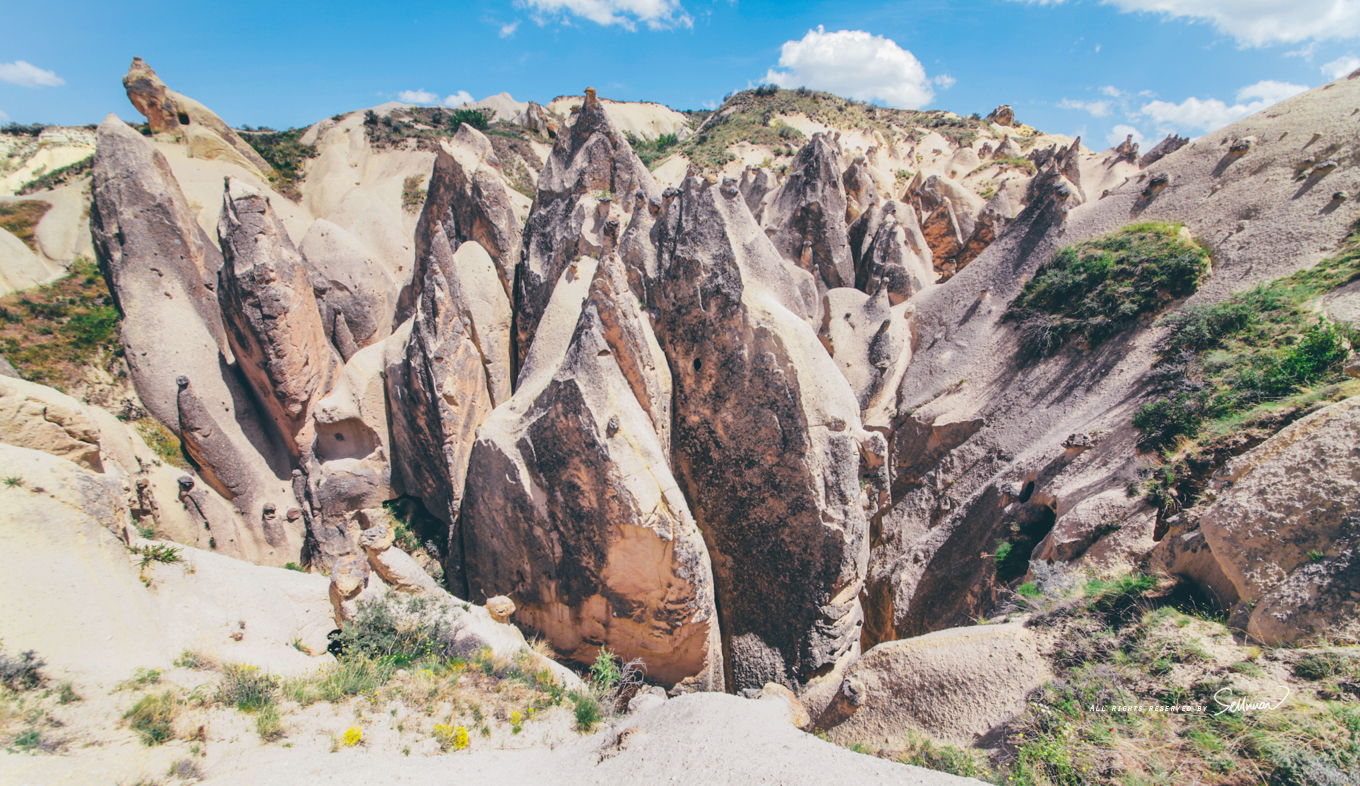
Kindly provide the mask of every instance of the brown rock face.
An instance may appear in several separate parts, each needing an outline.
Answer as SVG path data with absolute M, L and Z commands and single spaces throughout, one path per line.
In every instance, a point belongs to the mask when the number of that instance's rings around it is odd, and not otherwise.
M 658 335 L 675 375 L 674 466 L 712 553 L 731 689 L 759 689 L 767 682 L 802 682 L 857 654 L 861 617 L 858 597 L 867 560 L 867 525 L 858 483 L 861 430 L 853 392 L 802 317 L 812 315 L 797 279 L 804 274 L 789 267 L 765 239 L 735 187 L 717 187 L 692 177 L 668 203 L 658 229 L 659 280 L 654 288 Z
M 547 637 L 557 650 L 581 662 L 590 663 L 604 645 L 625 659 L 642 658 L 650 678 L 695 689 L 722 688 L 721 650 L 711 572 L 704 542 L 667 464 L 667 453 L 655 425 L 668 426 L 670 379 L 665 360 L 629 292 L 619 259 L 611 256 L 598 265 L 567 350 L 556 367 L 526 366 L 522 388 L 481 428 L 469 471 L 463 525 L 471 598 L 478 601 L 501 593 L 515 598 L 517 621 Z M 570 298 L 570 283 L 557 287 L 558 298 Z
M 403 295 L 397 318 L 401 322 L 414 313 L 427 268 L 436 261 L 433 255 L 436 235 L 441 233 L 453 251 L 466 241 L 478 242 L 494 260 L 501 285 L 506 296 L 511 294 L 515 268 L 521 256 L 521 223 L 516 219 L 500 163 L 485 136 L 464 123 L 448 145 L 437 152 L 424 206 L 416 228 L 416 265 L 410 288 Z
M 796 155 L 788 178 L 771 200 L 763 217 L 764 226 L 773 231 L 771 239 L 781 255 L 814 275 L 820 290 L 851 285 L 855 278 L 847 234 L 847 204 L 840 152 L 827 134 L 815 134 Z
M 313 403 L 327 393 L 337 379 L 342 363 L 326 338 L 310 277 L 299 255 L 266 198 L 244 183 L 228 178 L 218 233 L 225 260 L 219 276 L 218 297 L 228 329 L 228 338 L 246 376 L 294 458 L 304 454 L 313 436 L 309 412 Z
M 1360 517 L 1355 506 L 1360 485 L 1360 458 L 1355 447 L 1360 441 L 1360 399 L 1352 398 L 1330 406 L 1291 425 L 1252 450 L 1233 460 L 1211 490 L 1212 500 L 1199 517 L 1200 526 L 1217 562 L 1244 604 L 1236 613 L 1249 619 L 1245 628 L 1253 637 L 1271 644 L 1284 644 L 1322 635 L 1352 641 L 1360 634 L 1356 598 L 1360 588 Z
M 267 175 L 274 170 L 251 146 L 240 138 L 221 118 L 201 104 L 169 89 L 145 61 L 139 57 L 134 57 L 128 72 L 122 80 L 129 99 L 136 109 L 145 116 L 152 131 L 156 133 L 186 131 L 194 125 L 204 126 L 217 135 L 263 174 Z
M 227 553 L 274 564 L 295 560 L 301 545 L 301 528 L 290 531 L 288 543 L 276 548 L 262 531 L 263 506 L 288 502 L 287 488 L 278 475 L 286 472 L 286 454 L 261 423 L 228 349 L 218 302 L 212 290 L 223 260 L 197 224 L 164 158 L 124 122 L 112 116 L 100 127 L 94 168 L 91 225 L 96 253 L 123 317 L 121 332 L 130 374 L 139 398 L 151 414 L 182 437 L 207 482 L 237 507 L 249 536 L 215 538 L 226 552 L 230 540 L 240 547 Z M 192 402 L 183 402 L 182 389 L 189 389 Z
M 404 352 L 389 353 L 387 368 L 387 386 L 394 445 L 394 469 L 408 492 L 420 497 L 429 511 L 449 525 L 444 554 L 447 583 L 454 593 L 465 597 L 462 541 L 457 525 L 464 492 L 468 461 L 478 427 L 493 409 L 481 356 L 455 305 L 441 270 L 428 268 L 420 302 Z
M 515 275 L 516 368 L 523 366 L 554 287 L 563 269 L 580 255 L 599 257 L 607 243 L 617 240 L 617 228 L 627 213 L 632 212 L 638 190 L 648 199 L 659 198 L 660 191 L 652 177 L 608 115 L 592 88 L 587 90 L 584 102 L 568 127 L 558 134 L 557 142 L 539 178 L 533 210 L 525 230 L 523 254 Z
M 1015 126 L 1015 121 L 1014 111 L 1010 105 L 1000 105 L 991 112 L 986 119 L 990 122 L 1005 126 Z

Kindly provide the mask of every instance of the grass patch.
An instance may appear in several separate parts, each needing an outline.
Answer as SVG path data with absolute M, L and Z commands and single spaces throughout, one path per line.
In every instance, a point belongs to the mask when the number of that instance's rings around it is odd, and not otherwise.
M 165 544 L 150 544 L 137 548 L 128 549 L 141 557 L 140 567 L 144 569 L 153 564 L 174 564 L 182 561 L 182 549 Z
M 122 717 L 138 735 L 145 746 L 152 746 L 163 744 L 173 738 L 173 723 L 180 709 L 180 703 L 171 690 L 158 694 L 148 694 L 142 698 Z
M 1208 253 L 1181 233 L 1182 224 L 1149 222 L 1134 224 L 1101 237 L 1064 247 L 1038 269 L 1006 311 L 1007 318 L 1021 323 L 1021 333 L 1039 355 L 1046 355 L 1062 346 L 1070 336 L 1079 336 L 1093 347 L 1131 326 L 1138 317 L 1160 311 L 1173 301 L 1195 292 L 1210 263 Z
M 73 163 L 45 173 L 38 177 L 22 185 L 18 191 L 18 195 L 27 195 L 42 191 L 51 190 L 68 184 L 73 181 L 86 176 L 91 172 L 93 163 L 93 154 L 85 158 Z
M 228 664 L 223 671 L 223 677 L 218 689 L 218 701 L 234 706 L 240 711 L 251 713 L 258 712 L 272 704 L 279 692 L 279 681 L 274 677 L 251 665 L 241 664 Z
M 1360 277 L 1360 238 L 1350 237 L 1339 254 L 1312 268 L 1234 295 L 1217 303 L 1184 308 L 1162 320 L 1169 329 L 1159 348 L 1159 360 L 1154 369 L 1159 378 L 1159 392 L 1136 412 L 1133 424 L 1144 432 L 1143 445 L 1153 449 L 1163 450 L 1182 437 L 1195 437 L 1205 425 L 1247 412 L 1264 403 L 1283 400 L 1313 387 L 1341 382 L 1348 347 L 1359 335 L 1354 325 L 1331 323 L 1309 306 L 1318 297 Z
M 0 202 L 0 227 L 14 235 L 32 250 L 37 253 L 36 228 L 43 217 L 53 207 L 50 203 L 40 200 L 22 200 L 14 202 Z
M 68 276 L 53 283 L 0 298 L 0 351 L 26 380 L 49 386 L 69 394 L 79 385 L 86 384 L 86 366 L 100 366 L 117 380 L 127 378 L 119 329 L 120 317 L 98 266 L 84 257 L 77 260 Z
M 33 650 L 27 650 L 14 657 L 0 648 L 0 684 L 13 691 L 26 691 L 38 687 L 45 679 L 41 671 L 46 664 Z
M 994 166 L 999 166 L 1004 169 L 1009 168 L 1018 169 L 1032 176 L 1037 171 L 1034 162 L 1026 158 L 1016 157 L 1004 157 L 993 159 L 983 163 L 967 174 L 972 175 Z
M 679 143 L 676 134 L 666 134 L 651 140 L 643 139 L 629 132 L 625 132 L 626 138 L 635 153 L 648 169 L 652 169 L 670 154 Z
M 302 195 L 297 185 L 303 178 L 306 161 L 317 156 L 319 152 L 315 145 L 306 145 L 300 141 L 307 128 L 292 128 L 281 131 L 265 128 L 255 130 L 246 129 L 241 132 L 245 139 L 275 171 L 268 177 L 274 190 L 295 202 L 300 201 Z
M 170 465 L 188 471 L 190 466 L 184 455 L 182 443 L 172 431 L 163 424 L 151 417 L 144 417 L 131 422 L 133 426 L 146 443 L 161 460 Z
M 406 177 L 403 184 L 402 199 L 402 208 L 408 212 L 418 212 L 424 204 L 427 191 L 421 186 L 425 179 L 424 175 L 417 174 Z

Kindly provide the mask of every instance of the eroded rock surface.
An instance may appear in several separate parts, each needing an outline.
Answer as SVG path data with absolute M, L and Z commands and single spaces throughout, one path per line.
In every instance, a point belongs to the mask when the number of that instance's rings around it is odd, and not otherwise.
M 280 437 L 294 457 L 301 456 L 312 438 L 309 408 L 333 386 L 343 364 L 327 338 L 306 266 L 265 197 L 242 181 L 228 179 L 219 227 L 219 237 L 225 260 L 219 276 L 218 296 L 228 328 L 228 339 L 240 364 Z
M 620 224 L 634 208 L 634 195 L 641 190 L 647 199 L 660 196 L 660 189 L 599 101 L 593 89 L 587 89 L 584 102 L 560 134 L 539 178 L 533 210 L 524 233 L 524 251 L 515 276 L 516 351 L 518 368 L 522 368 L 555 285 L 565 267 L 581 255 L 599 257 L 607 245 L 617 242 Z
M 804 319 L 812 313 L 806 298 L 808 274 L 787 264 L 764 238 L 734 185 L 719 187 L 691 177 L 667 204 L 658 232 L 659 278 L 654 287 L 658 335 L 675 377 L 675 467 L 712 555 L 732 689 L 760 688 L 767 682 L 799 682 L 857 653 L 861 616 L 858 598 L 867 559 L 867 526 L 858 483 L 861 433 L 855 396 Z
M 626 660 L 642 658 L 650 679 L 701 691 L 722 688 L 721 646 L 707 551 L 685 499 L 669 470 L 667 448 L 659 436 L 669 429 L 670 375 L 661 352 L 629 291 L 621 262 L 611 255 L 595 268 L 589 292 L 565 353 L 559 357 L 535 351 L 517 394 L 485 423 L 473 451 L 462 521 L 471 596 L 477 602 L 502 593 L 514 597 L 518 622 L 544 635 L 560 653 L 584 663 L 591 663 L 603 645 Z M 558 286 L 554 301 L 574 299 L 569 282 Z
M 764 225 L 772 231 L 771 238 L 776 249 L 782 256 L 815 276 L 820 290 L 853 285 L 854 271 L 847 233 L 847 205 L 840 149 L 828 134 L 818 133 L 800 149 L 791 166 L 788 178 L 775 194 L 771 195 L 763 219 Z

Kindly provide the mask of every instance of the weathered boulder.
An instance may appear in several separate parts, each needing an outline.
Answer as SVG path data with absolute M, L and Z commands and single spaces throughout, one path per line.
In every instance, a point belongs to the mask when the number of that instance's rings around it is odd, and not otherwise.
M 879 192 L 866 156 L 857 156 L 845 170 L 842 177 L 847 204 L 845 218 L 847 224 L 851 224 L 861 215 L 879 201 Z
M 359 541 L 367 556 L 370 567 L 390 586 L 397 591 L 413 593 L 431 593 L 437 590 L 437 584 L 412 557 L 393 543 L 393 534 L 390 528 L 384 524 L 378 524 L 364 531 Z
M 690 178 L 668 203 L 657 228 L 659 279 L 652 288 L 658 337 L 670 361 L 676 391 L 673 440 L 676 471 L 712 554 L 731 688 L 759 688 L 769 681 L 792 685 L 857 654 L 861 614 L 858 597 L 868 556 L 867 526 L 858 483 L 862 433 L 855 395 L 804 319 L 813 313 L 806 299 L 807 274 L 792 268 L 764 238 L 736 189 Z
M 495 263 L 478 241 L 466 241 L 455 250 L 441 229 L 436 229 L 431 240 L 429 258 L 446 282 L 457 318 L 464 323 L 471 339 L 480 353 L 488 390 L 494 407 L 510 397 L 514 384 L 512 348 L 513 318 L 508 297 L 497 276 Z
M 1259 446 L 1231 461 L 1212 481 L 1216 496 L 1199 517 L 1200 528 L 1216 559 L 1249 610 L 1248 634 L 1269 644 L 1284 644 L 1321 635 L 1337 640 L 1360 638 L 1356 597 L 1360 590 L 1360 450 L 1360 398 L 1352 397 L 1295 422 Z
M 851 225 L 849 232 L 855 274 L 854 287 L 871 296 L 883 288 L 893 305 L 903 302 L 913 294 L 934 282 L 936 277 L 932 265 L 933 255 L 916 220 L 915 210 L 909 205 L 890 200 L 871 207 Z
M 1003 126 L 1011 127 L 1015 126 L 1015 119 L 1014 112 L 1011 106 L 1007 105 L 1000 105 L 987 115 L 986 121 L 994 123 Z
M 453 138 L 437 152 L 424 205 L 416 228 L 415 241 L 415 268 L 410 287 L 403 294 L 396 318 L 401 322 L 413 314 L 419 301 L 426 269 L 435 264 L 447 264 L 447 259 L 440 260 L 434 247 L 438 233 L 443 235 L 442 243 L 455 250 L 467 241 L 476 241 L 492 257 L 502 291 L 507 298 L 511 296 L 516 266 L 521 256 L 521 222 L 515 217 L 512 198 L 498 159 L 485 135 L 463 123 Z
M 565 268 L 580 256 L 601 256 L 607 243 L 617 242 L 617 230 L 623 216 L 634 210 L 636 192 L 642 191 L 647 200 L 660 197 L 660 189 L 598 99 L 593 88 L 588 88 L 581 108 L 571 116 L 570 125 L 559 134 L 553 150 L 540 175 L 532 212 L 524 233 L 524 252 L 515 273 L 514 292 L 516 369 L 522 369 L 555 286 Z
M 273 172 L 273 168 L 247 143 L 213 112 L 198 102 L 169 89 L 145 61 L 135 56 L 122 81 L 129 99 L 136 109 L 145 116 L 152 131 L 156 133 L 194 133 L 200 125 L 219 137 L 264 178 Z
M 911 736 L 924 733 L 935 740 L 969 746 L 1025 709 L 1027 694 L 1053 678 L 1038 636 L 1020 622 L 943 630 L 910 639 L 886 642 L 873 647 L 847 669 L 840 690 L 815 723 L 834 741 L 846 746 L 859 742 L 888 747 L 908 747 Z
M 324 219 L 318 219 L 308 230 L 298 249 L 310 274 L 323 329 L 344 360 L 348 361 L 357 351 L 380 341 L 391 333 L 397 298 L 397 287 L 386 266 L 370 256 L 356 238 L 346 230 Z
M 624 659 L 642 658 L 650 680 L 702 690 L 722 689 L 721 646 L 707 551 L 684 497 L 669 470 L 668 453 L 656 430 L 669 427 L 670 376 L 664 359 L 628 288 L 621 262 L 611 255 L 595 267 L 588 295 L 563 355 L 549 355 L 537 341 L 515 396 L 483 424 L 471 458 L 462 524 L 471 599 L 475 601 L 502 594 L 514 598 L 518 623 L 543 635 L 562 655 L 590 664 L 604 645 Z M 548 330 L 561 301 L 577 301 L 571 281 L 558 285 L 541 329 Z
M 777 178 L 769 169 L 762 167 L 748 167 L 743 171 L 739 186 L 742 196 L 756 221 L 761 222 L 766 197 L 777 187 Z
M 787 180 L 770 199 L 761 223 L 769 230 L 776 250 L 785 258 L 815 276 L 819 290 L 852 285 L 854 274 L 847 233 L 847 205 L 840 151 L 827 134 L 817 133 L 800 150 L 792 162 Z
M 333 385 L 341 369 L 341 360 L 327 339 L 308 270 L 263 194 L 243 182 L 228 177 L 218 232 L 225 262 L 219 274 L 218 296 L 227 329 L 227 337 L 242 369 L 292 456 L 300 458 L 313 437 L 309 410 Z
M 550 138 L 555 138 L 560 131 L 561 125 L 558 117 L 537 103 L 530 101 L 521 114 L 516 117 L 515 122 L 529 130 Z
M 348 555 L 337 560 L 331 568 L 330 576 L 329 595 L 333 609 L 336 625 L 341 627 L 356 618 L 361 603 L 371 602 L 382 599 L 388 592 L 388 586 L 380 580 L 374 579 L 367 560 L 361 555 Z
M 395 473 L 408 493 L 421 497 L 428 511 L 449 525 L 443 544 L 447 585 L 460 594 L 464 585 L 462 543 L 457 524 L 462 503 L 468 463 L 478 425 L 485 421 L 493 408 L 481 353 L 471 337 L 466 317 L 458 311 L 440 267 L 428 268 L 419 304 L 404 351 L 390 346 L 387 356 L 387 387 L 394 444 Z

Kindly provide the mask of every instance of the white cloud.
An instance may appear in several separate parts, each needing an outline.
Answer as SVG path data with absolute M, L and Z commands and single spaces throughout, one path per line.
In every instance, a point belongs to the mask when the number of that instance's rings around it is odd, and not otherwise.
M 513 36 L 517 30 L 520 24 L 519 20 L 501 26 L 499 30 L 499 36 L 502 38 L 507 38 Z
M 10 118 L 4 111 L 0 111 L 0 123 L 4 123 L 9 122 Z
M 1125 12 L 1151 12 L 1171 17 L 1210 22 L 1217 31 L 1234 37 L 1242 46 L 1263 46 L 1276 43 L 1296 43 L 1310 39 L 1321 40 L 1343 39 L 1360 37 L 1360 0 L 1103 0 Z M 1061 4 L 1065 0 L 1016 0 L 1037 5 Z
M 1313 57 L 1319 46 L 1319 42 L 1313 41 L 1299 49 L 1290 51 L 1284 53 L 1283 57 L 1299 57 L 1303 59 L 1307 62 L 1311 62 Z
M 947 74 L 940 74 L 932 80 L 935 84 L 946 90 L 949 89 L 957 83 L 957 79 Z
M 454 107 L 461 106 L 465 104 L 473 103 L 475 100 L 471 94 L 466 91 L 460 91 L 443 98 L 442 105 L 446 107 Z
M 702 102 L 702 108 L 709 110 L 715 110 L 719 108 L 719 103 L 715 100 L 707 100 Z
M 1065 109 L 1074 109 L 1086 111 L 1096 117 L 1103 117 L 1109 115 L 1111 102 L 1107 101 L 1081 101 L 1064 98 L 1057 104 L 1058 108 Z
M 1145 140 L 1141 132 L 1132 126 L 1122 124 L 1114 126 L 1112 130 L 1108 133 L 1106 139 L 1108 143 L 1112 148 L 1124 142 L 1129 135 L 1132 135 L 1132 141 L 1141 147 L 1144 144 Z
M 1122 91 L 1112 86 L 1104 86 L 1100 88 L 1100 92 L 1105 95 L 1114 98 L 1121 98 L 1124 94 Z
M 1262 110 L 1282 100 L 1307 90 L 1306 86 L 1267 80 L 1243 88 L 1236 93 L 1237 103 L 1231 106 L 1218 99 L 1203 100 L 1192 97 L 1178 104 L 1164 101 L 1153 101 L 1142 106 L 1140 112 L 1162 126 L 1185 128 L 1207 133 Z
M 439 101 L 439 95 L 422 89 L 420 90 L 405 90 L 398 93 L 398 100 L 404 103 L 421 104 L 432 104 Z
M 922 65 L 912 53 L 901 48 L 892 40 L 863 31 L 842 30 L 828 33 L 820 25 L 817 30 L 810 30 L 801 40 L 784 42 L 778 66 L 783 70 L 769 69 L 763 81 L 787 88 L 805 86 L 860 100 L 880 100 L 893 107 L 916 109 L 931 101 L 934 95 Z
M 1351 55 L 1347 55 L 1330 62 L 1321 67 L 1322 73 L 1330 80 L 1336 80 L 1351 73 L 1360 67 L 1360 58 Z
M 0 63 L 0 81 L 27 87 L 35 87 L 60 86 L 65 84 L 64 80 L 56 75 L 53 71 L 42 69 L 24 61 L 20 60 L 11 63 Z
M 516 5 L 536 14 L 535 22 L 545 24 L 548 16 L 579 16 L 604 26 L 617 24 L 628 30 L 636 30 L 638 22 L 652 29 L 663 29 L 675 27 L 692 27 L 693 20 L 678 0 L 516 0 Z

